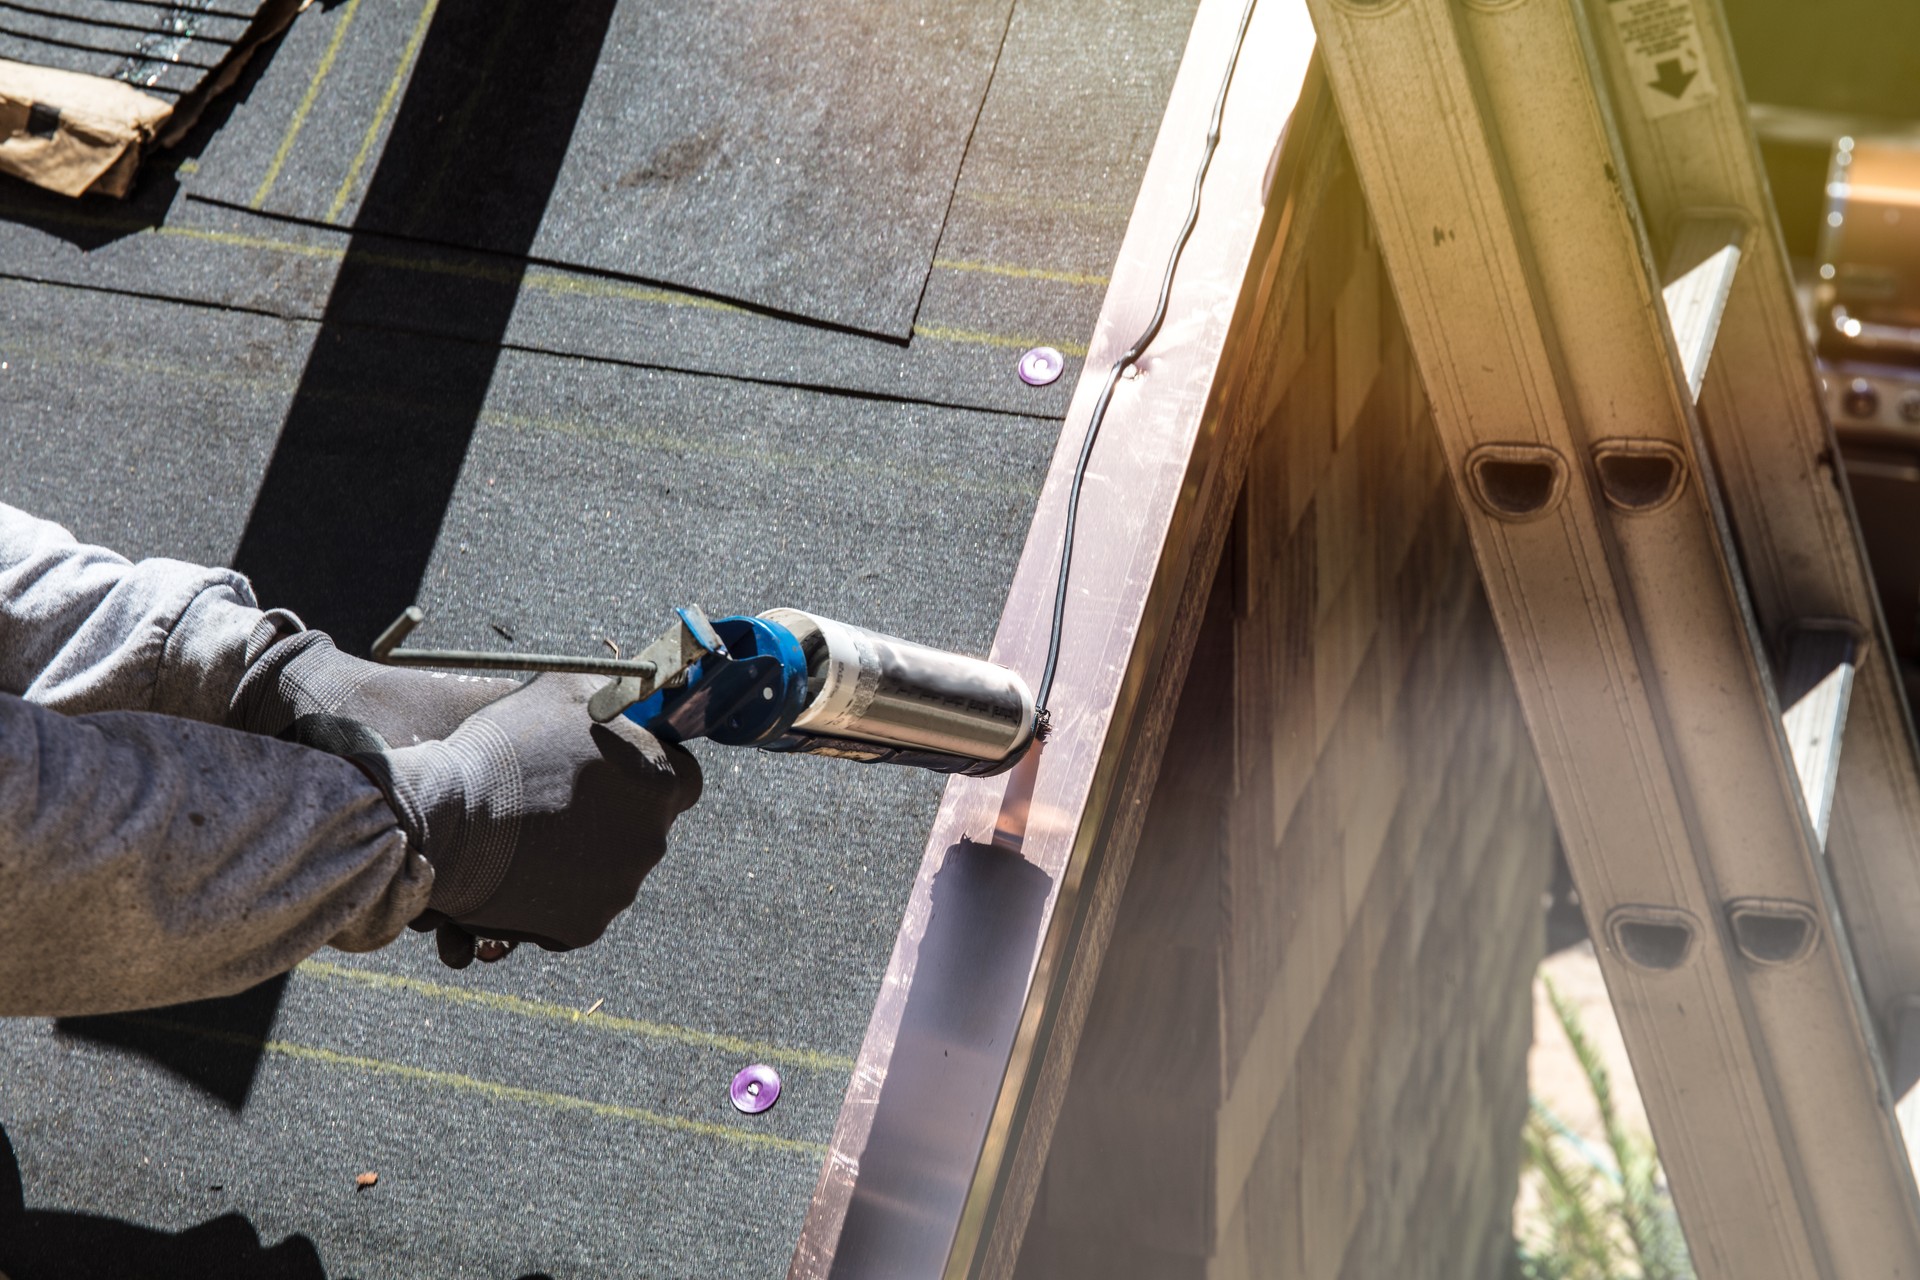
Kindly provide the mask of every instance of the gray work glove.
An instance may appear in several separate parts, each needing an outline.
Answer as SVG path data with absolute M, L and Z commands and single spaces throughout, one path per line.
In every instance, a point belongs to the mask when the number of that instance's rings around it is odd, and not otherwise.
M 339 651 L 324 632 L 304 629 L 274 643 L 248 669 L 233 697 L 228 720 L 229 726 L 271 736 L 282 734 L 292 722 L 309 715 L 334 715 L 366 725 L 392 746 L 403 747 L 447 737 L 473 713 L 519 687 L 515 680 L 398 668 L 354 658 Z
M 335 716 L 307 716 L 295 722 L 288 737 L 353 759 L 383 788 L 410 842 L 434 867 L 435 879 L 426 914 L 414 926 L 437 928 L 442 961 L 461 969 L 474 957 L 474 938 L 535 942 L 551 951 L 589 945 L 633 901 L 643 878 L 662 857 L 672 820 L 696 802 L 703 786 L 698 763 L 683 747 L 661 741 L 624 718 L 599 726 L 588 715 L 587 702 L 601 681 L 585 676 L 542 675 L 466 719 L 442 741 L 392 748 L 359 722 Z

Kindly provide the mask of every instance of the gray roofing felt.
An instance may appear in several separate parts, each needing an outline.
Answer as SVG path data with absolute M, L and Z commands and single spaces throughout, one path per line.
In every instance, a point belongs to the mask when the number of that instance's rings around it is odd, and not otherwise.
M 1028 389 L 1012 373 L 1025 343 L 1083 348 L 1184 40 L 1192 6 L 1020 0 L 961 173 L 910 343 L 863 338 L 591 273 L 250 214 L 194 200 L 176 182 L 219 178 L 220 147 L 205 147 L 198 174 L 150 173 L 131 203 L 57 201 L 12 183 L 0 189 L 0 496 L 126 551 L 241 564 L 268 596 L 356 644 L 416 597 L 430 615 L 421 643 L 578 651 L 645 638 L 682 602 L 730 612 L 793 604 L 948 647 L 981 652 L 989 640 L 1072 382 Z M 595 948 L 448 973 L 417 936 L 369 956 L 322 954 L 281 988 L 147 1018 L 0 1024 L 0 1269 L 13 1279 L 96 1274 L 296 1276 L 779 1275 L 789 1257 L 941 787 L 932 775 L 702 747 L 709 788 L 631 910 Z M 776 1064 L 788 1087 L 772 1112 L 745 1118 L 726 1105 L 727 1080 L 752 1060 Z M 610 210 L 541 193 L 520 230 L 570 221 L 586 235 Z M 341 44 L 333 75 L 389 74 L 398 51 Z M 188 155 L 275 101 L 257 92 L 205 122 Z M 375 147 L 368 190 L 406 191 Z
M 861 331 L 907 338 L 968 139 L 999 54 L 1011 0 L 878 4 L 857 0 L 600 0 L 558 6 L 547 0 L 406 0 L 392 4 L 349 1 L 295 30 L 252 92 L 255 107 L 210 145 L 208 163 L 189 185 L 197 194 L 295 216 L 472 247 L 525 253 L 528 212 L 540 221 L 531 256 L 667 283 Z M 369 145 L 404 163 L 407 182 L 383 192 L 364 183 Z M 531 183 L 551 187 L 552 202 L 528 211 L 518 196 Z M 433 109 L 398 116 L 385 109 L 397 93 Z M 437 49 L 410 38 L 430 16 Z M 588 221 L 563 211 L 596 208 Z
M 50 196 L 13 187 L 0 189 L 0 271 L 23 278 L 182 299 L 288 318 L 321 318 L 331 301 L 338 315 L 378 326 L 402 299 L 411 318 L 427 332 L 626 363 L 1059 418 L 1064 412 L 1103 293 L 1106 264 L 1087 264 L 1065 254 L 1117 238 L 1125 213 L 1046 215 L 1045 236 L 1025 237 L 1027 243 L 1067 240 L 1061 255 L 1027 253 L 983 231 L 971 259 L 941 260 L 929 278 L 920 331 L 905 345 L 790 322 L 670 290 L 543 266 L 521 269 L 488 255 L 361 234 L 357 254 L 368 288 L 349 297 L 332 298 L 335 275 L 353 237 L 343 231 L 273 222 L 221 207 L 178 199 L 164 226 L 148 227 L 120 208 L 87 214 L 119 228 L 118 238 L 92 243 L 102 231 Z M 517 295 L 504 334 L 494 334 L 488 316 L 458 305 L 460 283 L 475 278 L 503 282 Z M 1055 346 L 1069 358 L 1066 374 L 1050 387 L 1028 387 L 1010 373 L 1021 352 L 1037 343 Z M 1008 212 L 975 202 L 948 227 L 949 244 Z M 1034 276 L 1001 275 L 995 267 L 1032 261 L 1072 263 Z M 1078 223 L 1077 239 L 1057 225 L 1070 219 Z

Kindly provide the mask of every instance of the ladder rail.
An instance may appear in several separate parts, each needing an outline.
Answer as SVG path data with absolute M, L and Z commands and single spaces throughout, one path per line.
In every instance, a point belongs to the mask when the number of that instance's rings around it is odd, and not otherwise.
M 1669 0 L 1683 15 L 1712 93 L 1693 96 L 1683 110 L 1666 110 L 1642 89 L 1619 25 L 1607 0 L 1591 0 L 1594 30 L 1625 158 L 1652 237 L 1667 242 L 1692 209 L 1737 210 L 1751 229 L 1701 394 L 1702 424 L 1718 467 L 1728 512 L 1741 544 L 1748 589 L 1764 633 L 1776 638 L 1800 619 L 1819 617 L 1851 620 L 1863 637 L 1836 783 L 1829 858 L 1870 1007 L 1891 1041 L 1909 999 L 1920 993 L 1920 820 L 1920 763 L 1904 689 L 1838 465 L 1838 453 L 1794 296 L 1792 275 L 1754 138 L 1719 0 Z
M 1596 84 L 1598 76 L 1572 0 L 1472 0 L 1459 11 L 1443 0 L 1311 0 L 1324 54 L 1552 796 L 1700 1272 L 1706 1278 L 1920 1273 L 1920 1216 L 1842 924 L 1831 906 L 1815 834 L 1693 410 L 1691 390 Z

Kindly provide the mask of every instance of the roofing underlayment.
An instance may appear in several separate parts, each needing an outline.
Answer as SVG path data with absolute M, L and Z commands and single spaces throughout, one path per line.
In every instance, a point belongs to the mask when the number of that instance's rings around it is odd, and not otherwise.
M 968 140 L 1006 30 L 1012 0 L 967 0 L 939 5 L 884 5 L 855 0 L 675 0 L 653 4 L 577 3 L 563 11 L 447 1 L 446 57 L 414 61 L 406 53 L 432 8 L 347 2 L 290 34 L 252 104 L 210 143 L 194 194 L 266 212 L 632 274 L 872 333 L 908 337 Z M 370 184 L 366 158 L 376 148 L 404 180 Z M 395 119 L 381 108 L 401 95 L 422 108 Z M 458 155 L 448 147 L 447 120 L 462 122 Z
M 0 497 L 129 553 L 239 564 L 262 591 L 356 649 L 415 599 L 428 611 L 422 645 L 583 652 L 645 640 L 688 601 L 722 613 L 791 604 L 954 649 L 986 649 L 1186 37 L 1192 5 L 1040 0 L 943 6 L 667 6 L 347 0 L 308 9 L 125 201 L 73 201 L 0 180 Z M 634 907 L 595 948 L 449 973 L 420 936 L 367 956 L 328 954 L 241 1000 L 138 1018 L 0 1024 L 0 1270 L 24 1280 L 41 1254 L 209 1274 L 266 1246 L 290 1276 L 775 1275 L 787 1265 L 941 790 L 934 775 L 700 746 L 708 789 Z M 787 1079 L 778 1107 L 743 1117 L 726 1100 L 732 1073 L 758 1060 Z M 1014 374 L 1020 352 L 1041 342 L 1067 353 L 1065 376 L 1036 389 Z

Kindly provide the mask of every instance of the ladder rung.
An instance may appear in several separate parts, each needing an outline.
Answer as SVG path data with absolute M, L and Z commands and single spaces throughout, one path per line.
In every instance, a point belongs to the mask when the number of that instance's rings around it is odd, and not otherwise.
M 1789 632 L 1785 667 L 1779 688 L 1783 724 L 1809 814 L 1821 845 L 1825 846 L 1838 775 L 1842 737 L 1853 686 L 1860 640 L 1853 623 L 1818 620 L 1800 623 Z
M 1684 217 L 1677 228 L 1664 273 L 1663 296 L 1691 398 L 1698 401 L 1706 370 L 1733 285 L 1747 233 L 1747 222 L 1737 215 L 1709 211 Z
M 1891 1084 L 1897 1097 L 1896 1118 L 1904 1140 L 1910 1164 L 1920 1178 L 1920 997 L 1912 997 L 1902 1003 L 1895 1016 L 1894 1037 L 1895 1048 Z

